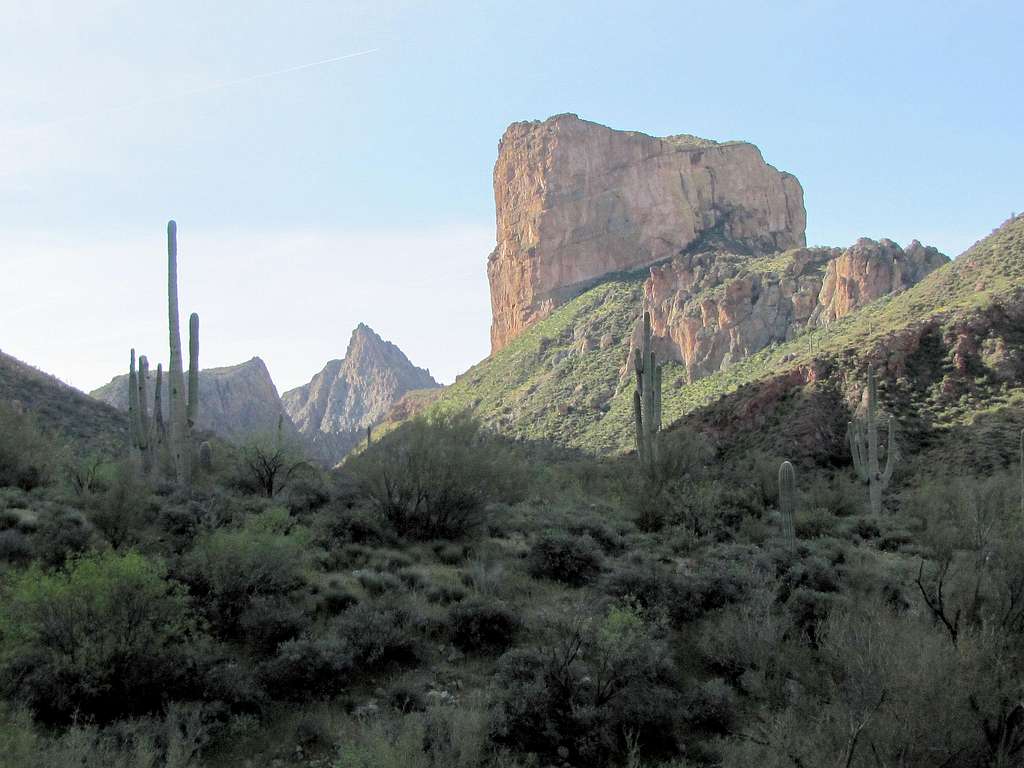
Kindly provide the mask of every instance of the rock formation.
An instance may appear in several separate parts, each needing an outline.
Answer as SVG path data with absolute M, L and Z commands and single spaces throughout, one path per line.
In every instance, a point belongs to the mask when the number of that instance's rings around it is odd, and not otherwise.
M 487 261 L 492 303 L 491 351 L 498 351 L 526 327 L 548 315 L 553 308 L 606 274 L 643 267 L 683 252 L 723 246 L 738 253 L 757 254 L 778 251 L 805 245 L 805 215 L 802 189 L 796 178 L 765 163 L 756 146 L 741 142 L 718 143 L 689 136 L 652 137 L 641 133 L 618 131 L 565 114 L 541 121 L 513 123 L 501 139 L 494 175 L 498 243 Z
M 226 438 L 238 440 L 263 432 L 275 430 L 283 407 L 275 385 L 265 364 L 260 358 L 256 357 L 246 362 L 235 366 L 201 370 L 199 376 L 199 391 L 203 406 L 199 412 L 198 429 L 214 432 Z M 110 383 L 90 393 L 93 397 L 126 412 L 128 406 L 127 397 L 126 374 L 114 378 Z M 147 396 L 150 408 L 154 407 L 155 373 L 151 370 L 147 380 Z M 165 391 L 163 407 L 167 416 L 167 400 Z M 294 428 L 289 422 L 285 428 L 294 433 Z
M 398 347 L 384 340 L 365 324 L 360 324 L 353 332 L 344 358 L 331 361 L 307 384 L 284 393 L 282 399 L 286 411 L 299 429 L 313 444 L 319 457 L 331 463 L 337 462 L 365 436 L 365 429 L 382 420 L 398 400 L 409 391 L 440 387 L 428 371 L 414 366 Z
M 808 330 L 824 326 L 885 295 L 908 288 L 949 260 L 935 249 L 914 241 L 905 251 L 893 241 L 861 239 L 848 249 L 799 248 L 769 258 L 753 259 L 748 256 L 713 251 L 685 254 L 651 268 L 645 287 L 645 302 L 650 312 L 658 352 L 685 364 L 690 382 L 708 375 L 774 343 L 789 340 Z

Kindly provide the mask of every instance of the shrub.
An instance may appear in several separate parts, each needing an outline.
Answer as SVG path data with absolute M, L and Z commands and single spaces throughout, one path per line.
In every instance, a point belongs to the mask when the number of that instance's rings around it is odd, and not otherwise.
M 702 730 L 718 734 L 728 733 L 733 729 L 737 716 L 737 694 L 722 678 L 715 678 L 704 683 L 692 692 L 686 707 L 686 720 L 690 725 Z
M 300 533 L 282 534 L 273 527 L 281 522 L 274 522 L 266 513 L 251 520 L 244 529 L 216 531 L 199 539 L 194 547 L 183 559 L 181 566 L 182 578 L 187 582 L 217 634 L 226 638 L 236 638 L 242 636 L 240 620 L 257 596 L 268 597 L 285 595 L 302 586 L 305 557 L 305 539 Z
M 46 573 L 35 567 L 13 578 L 0 605 L 0 660 L 10 695 L 17 695 L 46 719 L 62 719 L 78 713 L 104 720 L 157 710 L 180 674 L 178 660 L 180 644 L 189 634 L 190 619 L 183 589 L 167 580 L 164 565 L 134 553 L 119 555 L 108 553 L 74 560 L 67 572 Z
M 415 626 L 416 618 L 407 608 L 361 603 L 349 609 L 336 620 L 335 631 L 337 637 L 345 642 L 351 653 L 354 665 L 361 672 L 373 672 L 391 668 L 400 668 L 414 665 L 418 662 L 422 652 L 421 645 Z
M 359 602 L 358 597 L 348 590 L 340 579 L 332 578 L 327 583 L 316 595 L 317 601 L 316 610 L 330 615 L 337 615 Z
M 60 448 L 50 437 L 42 432 L 31 415 L 19 411 L 9 404 L 0 402 L 0 487 L 13 486 L 28 491 L 52 482 L 60 453 Z
M 519 620 L 514 613 L 501 603 L 477 599 L 459 604 L 450 611 L 449 621 L 452 643 L 463 652 L 490 653 L 501 653 L 509 648 L 520 625 Z
M 580 616 L 549 621 L 542 646 L 535 649 L 514 649 L 500 658 L 492 686 L 491 735 L 496 744 L 520 751 L 538 753 L 553 760 L 560 749 L 569 751 L 558 759 L 580 765 L 610 765 L 623 757 L 628 748 L 625 733 L 631 732 L 650 755 L 674 750 L 673 723 L 679 713 L 679 698 L 675 691 L 675 674 L 660 625 L 646 621 L 633 606 L 612 607 L 604 617 L 596 620 Z
M 148 497 L 151 491 L 149 484 L 137 468 L 129 460 L 118 464 L 114 470 L 112 480 L 105 494 L 93 500 L 94 508 L 90 516 L 92 522 L 114 548 L 118 548 L 127 543 L 136 541 L 144 522 Z
M 326 699 L 334 697 L 348 685 L 353 669 L 353 657 L 345 643 L 334 640 L 318 640 L 300 639 L 283 643 L 275 656 L 264 665 L 262 676 L 267 689 L 275 699 L 300 702 L 312 699 Z
M 358 480 L 377 511 L 401 536 L 419 540 L 460 538 L 473 532 L 482 520 L 487 502 L 518 498 L 520 484 L 517 479 L 519 464 L 498 440 L 484 433 L 477 422 L 466 415 L 445 415 L 431 419 L 418 418 L 401 426 L 347 462 L 346 468 Z
M 32 540 L 36 558 L 46 565 L 53 567 L 60 567 L 75 556 L 86 552 L 90 547 L 92 537 L 91 528 L 80 513 L 74 510 L 54 508 L 41 513 L 36 522 Z
M 0 530 L 0 561 L 16 564 L 24 564 L 29 562 L 33 555 L 33 549 L 28 539 L 21 531 L 12 528 Z
M 239 618 L 239 627 L 244 637 L 258 650 L 264 653 L 272 652 L 279 644 L 295 638 L 309 626 L 310 620 L 301 605 L 286 597 L 261 595 L 254 598 Z
M 561 532 L 550 532 L 539 536 L 531 548 L 528 557 L 528 568 L 531 575 L 537 578 L 547 578 L 573 586 L 581 586 L 594 580 L 601 573 L 602 561 L 600 549 L 590 536 L 575 537 Z

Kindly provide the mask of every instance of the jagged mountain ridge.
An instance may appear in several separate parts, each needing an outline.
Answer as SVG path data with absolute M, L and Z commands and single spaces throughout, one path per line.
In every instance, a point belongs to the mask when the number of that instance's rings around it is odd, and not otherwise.
M 378 423 L 405 394 L 413 390 L 432 389 L 440 386 L 427 370 L 416 367 L 396 345 L 383 339 L 365 324 L 360 323 L 352 333 L 344 358 L 332 360 L 306 384 L 283 393 L 282 400 L 285 409 L 302 435 L 315 446 L 317 454 L 326 461 L 334 463 L 340 460 L 363 438 L 366 428 Z
M 227 439 L 242 440 L 251 436 L 276 430 L 279 418 L 284 411 L 277 389 L 263 360 L 256 357 L 237 365 L 201 370 L 199 375 L 200 395 L 200 407 L 197 427 L 202 430 L 209 430 Z M 109 383 L 91 392 L 91 396 L 123 411 L 128 409 L 127 373 L 113 378 Z M 152 409 L 155 395 L 155 362 L 151 360 L 147 391 L 148 406 Z M 165 417 L 169 406 L 165 371 L 163 406 Z M 286 416 L 284 423 L 285 429 L 293 435 L 297 434 L 295 427 Z

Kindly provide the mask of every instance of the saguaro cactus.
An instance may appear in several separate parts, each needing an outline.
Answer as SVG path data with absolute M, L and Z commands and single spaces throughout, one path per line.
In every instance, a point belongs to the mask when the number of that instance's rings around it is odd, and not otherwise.
M 778 476 L 779 488 L 779 497 L 778 502 L 782 520 L 782 536 L 790 547 L 795 547 L 796 541 L 794 519 L 796 500 L 796 488 L 795 469 L 788 460 L 781 463 Z
M 868 367 L 867 408 L 865 417 L 857 417 L 848 424 L 848 437 L 855 467 L 863 482 L 869 485 L 869 498 L 871 513 L 880 514 L 882 506 L 882 493 L 887 488 L 899 457 L 895 434 L 895 419 L 890 416 L 888 420 L 888 443 L 885 468 L 880 471 L 879 460 L 877 405 L 877 385 L 873 367 Z
M 189 355 L 187 419 L 189 432 L 193 429 L 198 419 L 199 397 L 199 316 L 196 312 L 190 315 L 189 338 Z
M 136 369 L 136 356 L 135 349 L 132 348 L 130 354 L 130 366 L 128 382 L 128 402 L 129 434 L 130 448 L 133 454 L 140 446 L 140 440 L 138 426 L 138 411 L 139 407 L 138 398 L 138 383 Z
M 1024 429 L 1022 429 L 1020 434 L 1019 443 L 1019 467 L 1020 481 L 1021 507 L 1022 519 L 1024 519 Z
M 209 441 L 203 441 L 199 446 L 198 452 L 199 464 L 202 469 L 206 472 L 212 471 L 213 460 L 212 455 L 212 447 Z
M 162 385 L 163 373 L 162 364 L 158 363 L 156 371 L 155 389 L 154 396 L 154 419 L 156 427 L 156 444 L 162 447 L 166 441 L 166 429 L 163 415 L 162 398 Z
M 651 347 L 651 320 L 649 312 L 644 312 L 641 348 L 634 350 L 634 368 L 636 376 L 636 388 L 634 392 L 634 416 L 637 452 L 642 465 L 649 469 L 653 468 L 657 455 L 657 434 L 661 428 L 661 407 L 662 367 L 657 364 L 656 356 Z
M 177 251 L 176 224 L 172 219 L 167 226 L 168 272 L 168 315 L 170 355 L 168 375 L 169 389 L 170 453 L 177 480 L 181 485 L 188 486 L 191 480 L 191 451 L 188 445 L 189 440 L 187 415 L 184 391 L 184 379 L 179 321 L 177 274 Z
M 144 469 L 148 472 L 152 466 L 152 431 L 148 408 L 147 385 L 149 366 L 147 357 L 143 355 L 138 358 L 138 378 L 137 393 L 138 415 L 138 433 L 139 447 L 141 451 Z

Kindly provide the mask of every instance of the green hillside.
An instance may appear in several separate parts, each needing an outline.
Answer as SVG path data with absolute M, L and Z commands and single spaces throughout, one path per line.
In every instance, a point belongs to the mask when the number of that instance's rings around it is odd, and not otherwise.
M 471 409 L 487 424 L 513 437 L 551 439 L 561 444 L 598 453 L 626 452 L 632 445 L 632 382 L 621 375 L 633 326 L 641 310 L 643 273 L 613 278 L 583 293 L 513 340 L 507 347 L 472 368 L 443 392 L 431 409 L 434 413 Z M 711 376 L 688 385 L 681 365 L 669 364 L 665 370 L 664 417 L 667 425 L 745 386 L 816 362 L 831 361 L 845 370 L 899 332 L 920 326 L 950 327 L 997 306 L 1017 303 L 1024 283 L 1024 217 L 1017 217 L 908 291 L 881 299 L 829 326 L 759 352 Z M 936 418 L 959 421 L 1013 397 L 1012 388 L 981 383 L 964 404 L 932 403 Z M 782 272 L 789 260 L 784 256 L 750 262 L 749 269 L 765 272 Z M 611 345 L 580 351 L 581 338 L 599 338 L 610 333 Z

